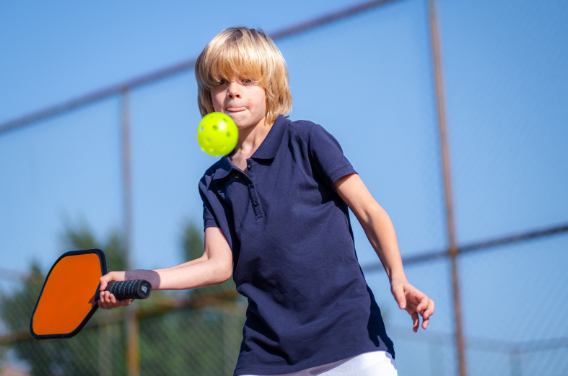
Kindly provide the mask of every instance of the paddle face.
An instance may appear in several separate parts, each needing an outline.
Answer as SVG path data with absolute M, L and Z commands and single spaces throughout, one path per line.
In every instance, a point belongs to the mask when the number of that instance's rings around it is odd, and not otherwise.
M 107 273 L 104 253 L 96 248 L 88 250 L 73 251 L 63 254 L 52 267 L 47 277 L 32 316 L 30 327 L 31 336 L 35 339 L 71 338 L 78 333 L 98 308 L 96 301 L 98 299 L 99 279 Z

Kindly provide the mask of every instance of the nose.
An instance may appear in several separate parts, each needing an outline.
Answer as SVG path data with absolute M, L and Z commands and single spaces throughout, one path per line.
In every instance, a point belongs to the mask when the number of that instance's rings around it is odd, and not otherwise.
M 238 83 L 235 81 L 233 80 L 229 82 L 228 89 L 228 96 L 230 99 L 237 98 L 241 98 L 240 88 Z

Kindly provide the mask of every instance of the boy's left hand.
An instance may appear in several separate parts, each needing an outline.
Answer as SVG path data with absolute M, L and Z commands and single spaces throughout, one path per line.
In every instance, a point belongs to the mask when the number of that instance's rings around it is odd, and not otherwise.
M 410 314 L 413 321 L 413 331 L 417 333 L 419 325 L 419 314 L 423 316 L 423 321 L 422 326 L 425 330 L 429 324 L 429 320 L 434 311 L 435 303 L 425 294 L 410 284 L 406 278 L 401 279 L 393 279 L 391 283 L 391 291 L 400 308 L 405 310 Z

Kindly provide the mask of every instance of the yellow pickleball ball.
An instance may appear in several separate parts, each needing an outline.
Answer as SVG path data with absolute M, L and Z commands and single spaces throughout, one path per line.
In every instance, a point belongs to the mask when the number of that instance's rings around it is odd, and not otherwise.
M 223 113 L 215 112 L 205 115 L 198 127 L 197 136 L 198 142 L 202 150 L 207 153 L 214 156 L 221 156 L 229 154 L 236 146 L 238 139 L 238 129 L 232 118 Z

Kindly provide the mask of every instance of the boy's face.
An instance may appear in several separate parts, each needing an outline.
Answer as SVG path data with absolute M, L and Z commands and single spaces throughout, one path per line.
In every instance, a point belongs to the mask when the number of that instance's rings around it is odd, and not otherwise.
M 230 116 L 235 122 L 239 129 L 244 129 L 259 124 L 264 121 L 266 113 L 266 102 L 265 91 L 262 87 L 248 79 L 242 78 L 234 75 L 228 80 L 222 80 L 219 86 L 211 90 L 211 96 L 215 112 L 221 112 Z

